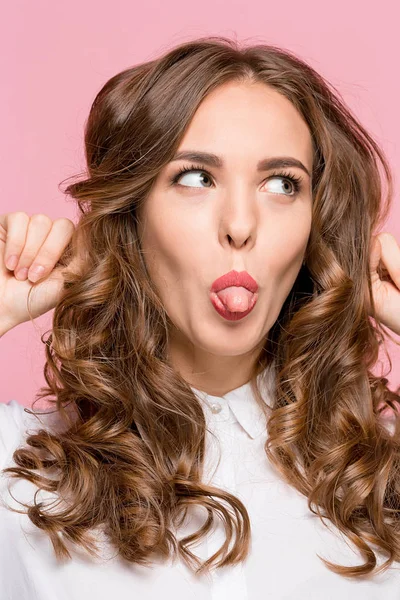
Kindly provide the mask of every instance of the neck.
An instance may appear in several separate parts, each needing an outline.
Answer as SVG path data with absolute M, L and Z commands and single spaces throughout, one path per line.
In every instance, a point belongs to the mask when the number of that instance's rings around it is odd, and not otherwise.
M 217 355 L 206 351 L 202 348 L 196 347 L 190 342 L 186 340 L 179 331 L 174 331 L 170 338 L 170 343 L 168 357 L 175 370 L 193 387 L 210 395 L 220 397 L 248 382 L 254 374 L 258 374 L 261 369 L 257 367 L 257 360 L 262 346 L 254 348 L 250 351 L 240 355 Z

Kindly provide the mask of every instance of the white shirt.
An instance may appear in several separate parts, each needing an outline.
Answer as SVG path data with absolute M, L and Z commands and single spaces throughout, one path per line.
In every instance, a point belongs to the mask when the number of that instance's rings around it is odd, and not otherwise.
M 204 408 L 208 427 L 215 433 L 216 440 L 207 432 L 206 459 L 208 481 L 232 493 L 242 500 L 248 511 L 252 529 L 250 554 L 243 564 L 214 570 L 198 578 L 180 561 L 158 562 L 148 568 L 119 561 L 115 549 L 107 554 L 106 546 L 103 560 L 93 559 L 69 546 L 73 559 L 62 564 L 57 564 L 49 537 L 33 525 L 26 515 L 17 514 L 0 505 L 0 600 L 160 600 L 309 600 L 400 600 L 400 566 L 397 562 L 386 572 L 370 580 L 350 580 L 329 571 L 317 554 L 337 564 L 354 565 L 363 563 L 357 551 L 329 521 L 326 526 L 307 508 L 307 499 L 281 479 L 267 459 L 264 449 L 266 438 L 265 418 L 252 395 L 250 384 L 246 384 L 220 397 L 211 396 L 192 388 Z M 0 404 L 0 469 L 13 464 L 12 453 L 22 443 L 26 430 L 32 431 L 40 426 L 36 418 L 23 411 L 23 406 L 12 400 L 6 404 Z M 218 527 L 205 541 L 191 550 L 203 560 L 211 556 L 223 543 L 225 536 L 222 523 L 217 519 Z M 199 528 L 205 518 L 205 511 L 193 510 L 179 532 L 180 539 Z M 18 479 L 10 488 L 15 498 L 33 503 L 34 485 Z M 0 479 L 0 494 L 9 505 L 22 509 L 5 490 L 12 480 L 3 475 Z M 264 387 L 263 398 L 268 403 L 272 388 Z M 218 444 L 222 453 L 218 467 L 219 453 Z

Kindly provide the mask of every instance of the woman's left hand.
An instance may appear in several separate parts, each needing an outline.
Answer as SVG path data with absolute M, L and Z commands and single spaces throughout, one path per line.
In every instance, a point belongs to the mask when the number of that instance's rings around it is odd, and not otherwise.
M 370 257 L 370 270 L 371 276 L 373 297 L 377 316 L 383 325 L 387 327 L 400 336 L 400 248 L 394 236 L 387 232 L 383 232 L 372 238 Z

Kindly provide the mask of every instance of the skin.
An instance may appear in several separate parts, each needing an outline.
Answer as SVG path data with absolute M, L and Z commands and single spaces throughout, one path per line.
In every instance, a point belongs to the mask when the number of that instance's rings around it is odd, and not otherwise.
M 214 396 L 221 396 L 246 383 L 269 330 L 275 322 L 300 270 L 310 234 L 312 219 L 311 177 L 298 167 L 282 169 L 302 178 L 300 191 L 294 196 L 294 185 L 271 170 L 257 171 L 257 162 L 268 157 L 286 156 L 298 159 L 312 173 L 313 152 L 311 136 L 307 125 L 290 101 L 273 89 L 259 82 L 229 82 L 219 87 L 206 97 L 197 110 L 178 149 L 207 152 L 218 155 L 223 161 L 223 167 L 207 166 L 207 174 L 202 170 L 182 174 L 174 186 L 170 181 L 183 165 L 189 166 L 193 161 L 181 160 L 169 162 L 160 172 L 140 214 L 139 233 L 147 269 L 160 294 L 173 325 L 170 335 L 169 356 L 172 364 L 189 384 Z M 259 284 L 259 296 L 255 308 L 241 321 L 228 321 L 218 314 L 210 302 L 209 291 L 213 281 L 231 269 L 247 271 Z

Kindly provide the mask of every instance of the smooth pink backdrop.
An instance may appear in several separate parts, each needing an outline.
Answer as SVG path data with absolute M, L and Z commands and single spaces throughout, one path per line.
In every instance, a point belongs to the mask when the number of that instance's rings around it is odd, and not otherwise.
M 71 0 L 67 3 L 48 1 L 14 0 L 3 7 L 0 28 L 2 91 L 0 95 L 1 135 L 1 172 L 0 213 L 22 210 L 30 214 L 47 213 L 52 219 L 65 215 L 76 222 L 77 214 L 74 205 L 66 199 L 58 188 L 59 182 L 83 169 L 83 127 L 95 94 L 112 75 L 132 65 L 154 58 L 175 44 L 204 35 L 224 35 L 252 43 L 261 42 L 275 44 L 291 50 L 307 61 L 331 82 L 388 155 L 396 181 L 399 162 L 399 94 L 398 61 L 400 54 L 399 31 L 399 6 L 394 0 L 368 4 L 362 1 L 326 3 L 318 1 L 290 1 L 274 3 L 265 1 L 203 0 L 200 4 L 174 0 L 166 2 L 148 0 L 143 3 L 115 0 L 111 3 Z M 30 406 L 39 387 L 46 383 L 43 376 L 44 350 L 39 336 L 51 326 L 52 311 L 35 320 L 35 326 L 26 322 L 5 335 L 0 342 L 1 388 L 0 401 L 6 402 L 13 399 Z M 397 184 L 393 210 L 385 228 L 400 240 L 400 203 Z M 392 387 L 400 385 L 400 353 L 398 347 L 388 344 L 394 367 L 388 378 Z

